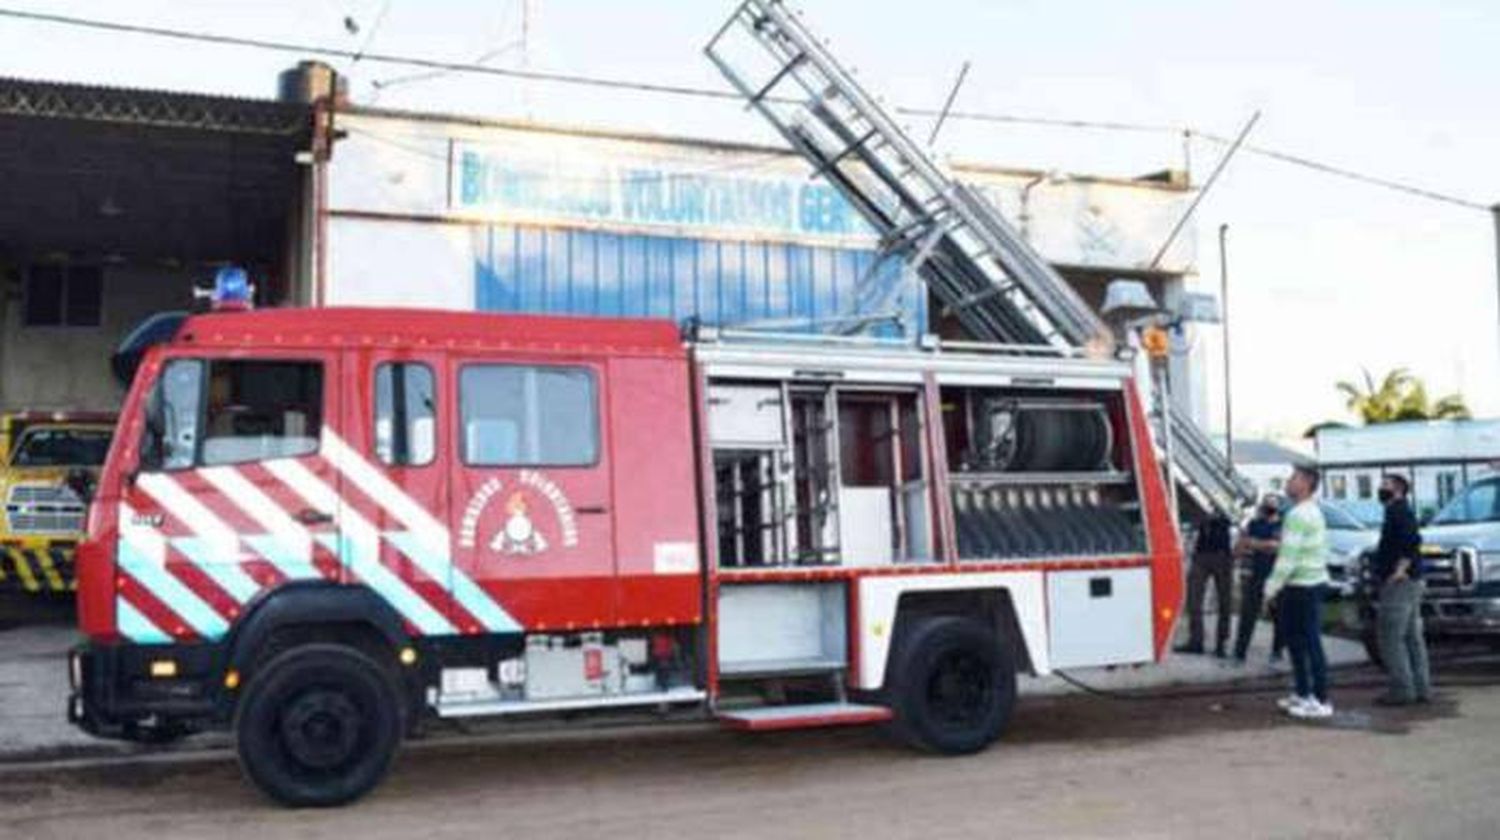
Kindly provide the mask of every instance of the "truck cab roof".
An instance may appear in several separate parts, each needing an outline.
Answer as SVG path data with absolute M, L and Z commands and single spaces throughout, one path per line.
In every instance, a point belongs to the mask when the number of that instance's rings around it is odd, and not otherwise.
M 272 309 L 244 312 L 209 313 L 187 317 L 176 331 L 171 343 L 211 347 L 256 345 L 307 346 L 347 346 L 352 345 L 508 349 L 528 348 L 556 351 L 607 351 L 612 354 L 683 355 L 684 345 L 677 324 L 667 319 L 536 316 L 412 309 L 333 307 L 314 309 Z

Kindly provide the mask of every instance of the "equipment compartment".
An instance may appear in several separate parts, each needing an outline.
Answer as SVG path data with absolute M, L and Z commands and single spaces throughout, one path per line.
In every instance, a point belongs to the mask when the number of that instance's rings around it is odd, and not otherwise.
M 949 476 L 959 558 L 970 561 L 1125 555 L 1144 552 L 1146 542 L 1120 392 L 1056 391 L 1041 397 L 1022 388 L 947 387 L 942 390 Z

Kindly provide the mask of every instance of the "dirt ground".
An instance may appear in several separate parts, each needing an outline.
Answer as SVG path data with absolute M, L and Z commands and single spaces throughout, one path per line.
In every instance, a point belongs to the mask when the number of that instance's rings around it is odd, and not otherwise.
M 1500 763 L 1500 688 L 1457 685 L 1500 678 L 1500 665 L 1488 662 L 1451 672 L 1440 701 L 1417 711 L 1372 709 L 1372 688 L 1345 688 L 1334 697 L 1345 711 L 1332 725 L 1296 724 L 1274 714 L 1270 692 L 1127 701 L 1086 695 L 1025 698 L 1006 740 L 984 754 L 943 759 L 909 752 L 873 728 L 756 735 L 733 734 L 702 726 L 491 737 L 472 744 L 441 739 L 404 751 L 387 783 L 364 802 L 335 811 L 287 811 L 268 804 L 243 782 L 233 761 L 221 756 L 39 770 L 12 766 L 0 773 L 0 838 L 300 837 L 304 838 L 519 837 L 529 838 L 738 837 L 1500 837 L 1500 800 L 1493 794 Z

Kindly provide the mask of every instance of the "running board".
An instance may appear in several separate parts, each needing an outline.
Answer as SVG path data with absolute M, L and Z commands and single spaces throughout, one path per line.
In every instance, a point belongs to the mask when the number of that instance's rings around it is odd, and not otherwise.
M 517 715 L 521 714 L 618 708 L 699 703 L 706 699 L 706 693 L 696 688 L 675 688 L 667 691 L 639 694 L 569 698 L 533 701 L 505 700 L 439 701 L 433 705 L 439 717 L 450 718 Z
M 758 707 L 748 709 L 718 712 L 717 717 L 724 727 L 746 731 L 771 731 L 849 725 L 864 725 L 890 721 L 893 715 L 890 709 L 882 706 L 837 702 L 814 704 Z

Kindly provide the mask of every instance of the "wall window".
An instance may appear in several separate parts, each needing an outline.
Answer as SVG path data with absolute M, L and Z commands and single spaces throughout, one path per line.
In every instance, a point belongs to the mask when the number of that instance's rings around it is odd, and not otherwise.
M 1367 474 L 1361 474 L 1356 477 L 1357 497 L 1360 499 L 1370 499 L 1373 495 L 1373 484 L 1372 477 Z
M 1347 498 L 1347 477 L 1342 475 L 1331 476 L 1329 484 L 1330 493 L 1333 499 L 1342 500 Z
M 472 365 L 462 368 L 459 384 L 459 399 L 462 418 L 464 463 L 477 466 L 581 466 L 593 464 L 598 458 L 598 429 L 594 376 L 589 370 L 575 367 L 550 367 L 507 365 Z
M 375 372 L 375 454 L 384 464 L 416 466 L 430 464 L 435 456 L 435 430 L 436 402 L 434 378 L 431 368 L 421 363 L 396 362 L 379 364 Z
M 147 468 L 180 469 L 195 466 L 223 465 L 315 454 L 318 448 L 323 398 L 322 367 L 317 363 L 243 360 L 174 360 L 168 364 L 148 407 L 147 437 L 142 446 L 142 465 Z
M 97 327 L 101 324 L 102 304 L 102 271 L 99 266 L 54 264 L 40 264 L 29 267 L 26 277 L 23 295 L 23 325 L 29 327 Z

